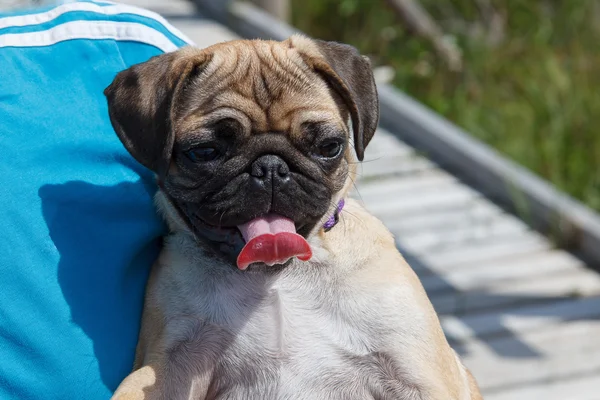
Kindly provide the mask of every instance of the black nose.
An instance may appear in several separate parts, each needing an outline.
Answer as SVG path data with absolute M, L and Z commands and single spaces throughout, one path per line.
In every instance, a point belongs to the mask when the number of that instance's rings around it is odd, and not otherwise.
M 289 179 L 289 168 L 286 162 L 278 156 L 274 155 L 263 155 L 254 161 L 251 167 L 251 174 L 257 181 L 264 182 L 272 181 L 271 184 L 284 183 Z

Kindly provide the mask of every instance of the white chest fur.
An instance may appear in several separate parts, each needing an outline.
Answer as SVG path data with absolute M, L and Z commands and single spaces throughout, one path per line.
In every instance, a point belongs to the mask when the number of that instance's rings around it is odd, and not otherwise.
M 169 238 L 159 264 L 169 267 L 158 267 L 156 280 L 162 283 L 152 291 L 156 297 L 156 304 L 168 305 L 163 344 L 172 361 L 209 376 L 218 395 L 213 398 L 286 399 L 354 399 L 389 398 L 413 399 L 414 389 L 409 376 L 404 383 L 398 382 L 398 373 L 404 368 L 386 354 L 390 341 L 404 335 L 409 346 L 412 335 L 400 331 L 412 329 L 396 322 L 402 310 L 386 310 L 386 298 L 400 292 L 360 290 L 360 285 L 346 283 L 345 278 L 326 263 L 327 254 L 317 254 L 315 263 L 295 261 L 282 270 L 268 269 L 242 272 L 207 257 L 187 235 L 182 234 Z M 398 299 L 393 299 L 389 304 L 399 304 Z M 394 348 L 403 348 L 396 341 Z M 409 351 L 405 361 L 410 362 Z

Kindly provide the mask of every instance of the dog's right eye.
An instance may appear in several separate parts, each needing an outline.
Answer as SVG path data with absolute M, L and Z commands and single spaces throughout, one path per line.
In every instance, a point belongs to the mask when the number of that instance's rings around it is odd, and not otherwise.
M 192 162 L 206 162 L 214 160 L 220 155 L 219 151 L 215 148 L 211 147 L 198 147 L 187 151 L 185 154 Z

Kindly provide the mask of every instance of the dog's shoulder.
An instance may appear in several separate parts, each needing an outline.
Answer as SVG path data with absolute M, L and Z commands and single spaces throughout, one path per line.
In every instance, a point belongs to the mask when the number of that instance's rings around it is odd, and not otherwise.
M 362 283 L 358 287 L 372 284 L 377 286 L 403 288 L 407 286 L 415 288 L 419 295 L 424 294 L 421 284 L 416 275 L 397 248 L 394 236 L 383 223 L 355 200 L 348 200 L 341 215 L 338 225 L 329 232 L 320 234 L 321 245 L 330 256 L 333 265 L 338 273 L 342 273 L 349 279 L 359 279 Z
M 336 267 L 341 276 L 336 282 L 342 282 L 346 290 L 336 304 L 338 314 L 347 313 L 344 319 L 352 321 L 353 329 L 361 328 L 371 347 L 377 349 L 378 360 L 387 372 L 394 370 L 396 378 L 405 382 L 414 382 L 416 387 L 420 386 L 417 382 L 430 381 L 424 386 L 434 393 L 439 389 L 438 398 L 468 398 L 466 393 L 447 393 L 445 388 L 458 388 L 449 382 L 464 381 L 466 386 L 467 376 L 461 362 L 450 347 L 441 328 L 438 317 L 418 277 L 399 251 L 394 237 L 384 224 L 356 201 L 349 201 L 340 221 L 340 229 L 331 231 L 322 237 L 324 245 L 333 253 L 338 263 Z

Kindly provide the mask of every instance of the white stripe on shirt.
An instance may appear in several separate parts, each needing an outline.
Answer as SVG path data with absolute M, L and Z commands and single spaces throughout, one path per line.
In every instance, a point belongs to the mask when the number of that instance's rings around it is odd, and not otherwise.
M 75 2 L 61 5 L 43 13 L 29 14 L 0 18 L 0 29 L 15 27 L 20 27 L 43 24 L 51 21 L 69 12 L 82 11 L 93 12 L 106 15 L 131 14 L 151 19 L 161 24 L 172 34 L 188 44 L 194 43 L 185 35 L 166 21 L 163 17 L 151 11 L 136 7 L 122 4 L 118 4 L 106 6 L 100 6 L 96 4 L 85 2 Z
M 164 52 L 174 51 L 178 48 L 169 38 L 162 33 L 146 25 L 140 23 L 109 21 L 71 21 L 57 26 L 44 31 L 8 34 L 0 35 L 0 48 L 5 47 L 26 47 L 47 46 L 67 40 L 78 39 L 111 39 L 121 41 L 133 41 L 140 42 L 155 46 Z

